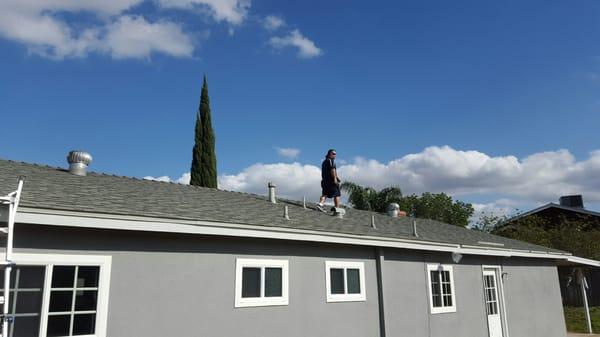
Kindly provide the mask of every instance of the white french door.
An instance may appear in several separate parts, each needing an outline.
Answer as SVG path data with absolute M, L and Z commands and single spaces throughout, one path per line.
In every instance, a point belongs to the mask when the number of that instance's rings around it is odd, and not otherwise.
M 498 288 L 496 269 L 483 269 L 484 290 L 484 294 L 488 325 L 489 333 L 489 337 L 503 337 L 501 310 Z

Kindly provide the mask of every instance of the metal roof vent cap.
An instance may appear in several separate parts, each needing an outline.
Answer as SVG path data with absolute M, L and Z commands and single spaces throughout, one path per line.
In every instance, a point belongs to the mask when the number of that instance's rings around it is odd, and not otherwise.
M 82 176 L 86 176 L 87 172 L 87 168 L 89 164 L 90 164 L 92 160 L 92 156 L 88 153 L 84 151 L 74 150 L 75 151 L 70 151 L 67 157 L 67 160 L 69 164 L 69 172 L 75 175 Z
M 400 208 L 399 204 L 395 203 L 390 203 L 387 208 L 387 214 L 392 217 L 396 218 L 399 216 L 399 212 Z

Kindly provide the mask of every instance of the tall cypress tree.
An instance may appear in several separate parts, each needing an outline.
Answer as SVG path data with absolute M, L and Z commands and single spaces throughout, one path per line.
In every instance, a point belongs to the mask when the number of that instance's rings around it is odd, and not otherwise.
M 193 150 L 193 156 L 191 170 L 191 175 L 190 184 L 192 185 L 217 188 L 217 175 L 215 145 L 215 137 L 211 119 L 210 103 L 208 93 L 208 88 L 206 76 L 204 76 L 199 107 L 195 127 L 195 144 Z

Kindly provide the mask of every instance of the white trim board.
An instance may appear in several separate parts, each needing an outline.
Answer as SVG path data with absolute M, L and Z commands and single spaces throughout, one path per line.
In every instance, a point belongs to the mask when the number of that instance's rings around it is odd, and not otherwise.
M 236 223 L 227 223 L 132 216 L 64 211 L 29 208 L 22 207 L 17 214 L 16 221 L 18 223 L 54 226 L 139 231 L 178 233 L 208 235 L 304 241 L 395 248 L 447 252 L 456 252 L 465 255 L 479 255 L 492 256 L 541 258 L 567 261 L 573 255 L 548 252 L 528 251 L 494 247 L 485 247 L 407 239 L 349 234 L 312 230 L 242 224 Z M 577 258 L 577 263 L 600 266 L 600 262 L 592 260 Z

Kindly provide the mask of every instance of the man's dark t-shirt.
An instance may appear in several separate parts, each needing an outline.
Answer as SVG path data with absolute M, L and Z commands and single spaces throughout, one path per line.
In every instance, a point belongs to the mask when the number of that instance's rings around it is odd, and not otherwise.
M 326 185 L 334 185 L 334 180 L 331 173 L 331 170 L 336 168 L 336 167 L 334 159 L 328 158 L 327 158 L 323 161 L 322 166 L 322 180 L 325 186 Z
M 331 170 L 336 168 L 334 159 L 326 158 L 322 164 L 322 179 L 321 183 L 322 191 L 322 195 L 329 197 L 327 198 L 332 198 L 340 196 L 340 191 L 339 187 L 336 183 L 331 173 Z

